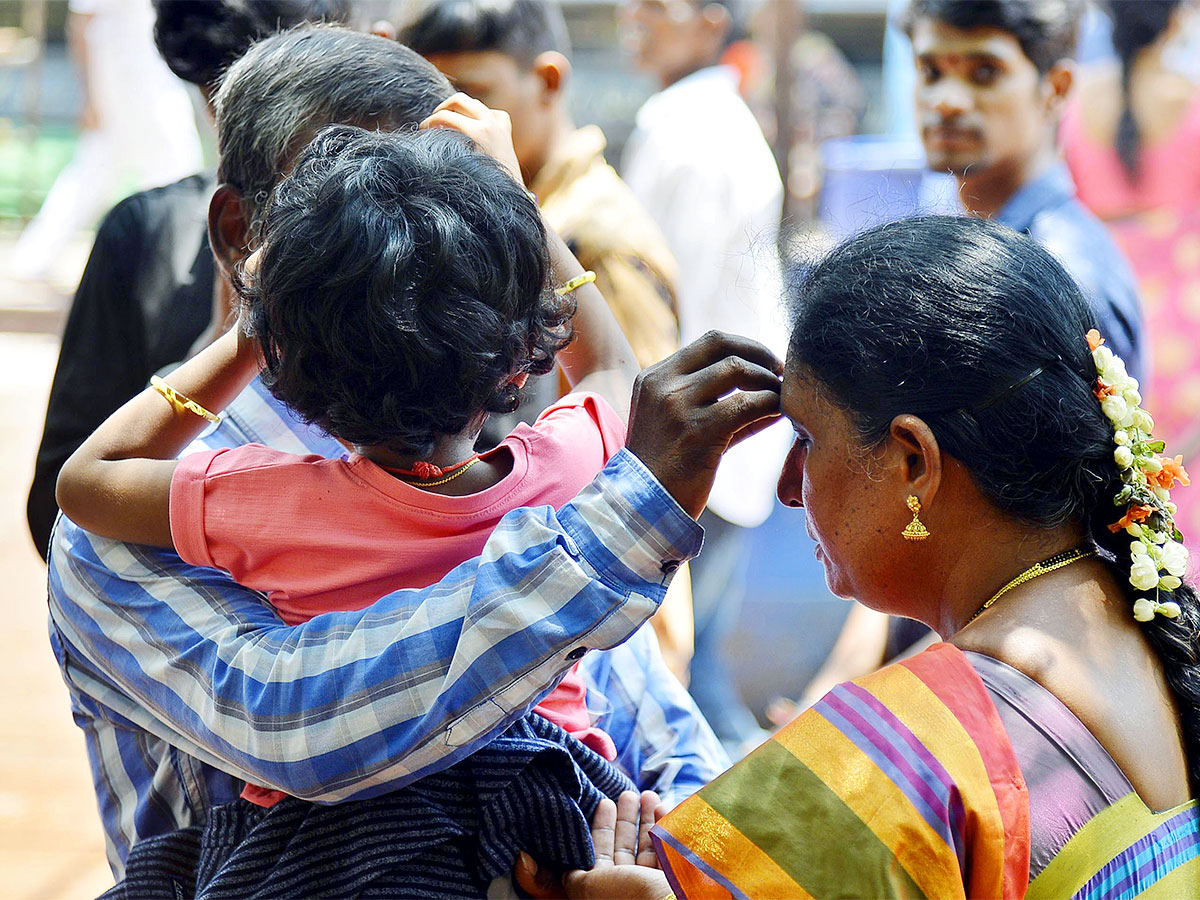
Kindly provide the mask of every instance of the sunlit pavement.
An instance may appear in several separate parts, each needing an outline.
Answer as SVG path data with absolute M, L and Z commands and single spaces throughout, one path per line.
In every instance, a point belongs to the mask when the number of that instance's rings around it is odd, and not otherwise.
M 0 474 L 0 594 L 5 604 L 3 625 L 0 629 L 0 895 L 31 900 L 73 900 L 96 896 L 112 885 L 81 732 L 72 722 L 67 694 L 47 640 L 45 569 L 28 536 L 24 513 L 26 496 L 58 348 L 57 336 L 64 308 L 61 292 L 0 280 Z

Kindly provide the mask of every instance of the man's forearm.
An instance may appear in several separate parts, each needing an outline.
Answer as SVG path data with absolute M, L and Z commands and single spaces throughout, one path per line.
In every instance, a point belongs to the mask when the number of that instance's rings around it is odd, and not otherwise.
M 189 569 L 187 582 L 163 573 L 168 555 L 92 538 L 63 522 L 51 559 L 51 614 L 68 662 L 67 674 L 78 689 L 94 696 L 105 681 L 117 688 L 98 699 L 120 715 L 229 774 L 305 798 L 328 802 L 383 793 L 455 762 L 533 706 L 584 648 L 611 646 L 629 636 L 657 607 L 675 563 L 699 550 L 699 530 L 634 458 L 623 452 L 582 496 L 557 514 L 547 508 L 512 512 L 499 526 L 479 559 L 464 564 L 428 590 L 397 592 L 364 611 L 323 615 L 299 626 L 284 626 L 257 595 L 238 587 L 213 570 Z

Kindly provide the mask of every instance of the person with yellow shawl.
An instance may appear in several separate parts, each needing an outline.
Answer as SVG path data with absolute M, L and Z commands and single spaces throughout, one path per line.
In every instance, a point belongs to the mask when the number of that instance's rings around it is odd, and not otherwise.
M 572 897 L 679 898 L 885 897 L 1170 898 L 1200 897 L 1200 600 L 1183 578 L 1187 563 L 1169 490 L 1188 481 L 1181 459 L 1166 456 L 1133 380 L 1096 331 L 1092 313 L 1066 270 L 1034 241 L 991 221 L 926 217 L 883 226 L 850 240 L 817 265 L 796 292 L 794 328 L 782 381 L 781 408 L 796 433 L 778 485 L 782 502 L 803 509 L 831 590 L 878 610 L 923 621 L 946 639 L 908 660 L 837 688 L 733 768 L 667 815 L 651 794 L 635 795 L 602 804 L 594 824 L 597 866 L 566 874 L 556 886 Z M 670 360 L 643 375 L 634 406 L 655 410 L 659 433 L 687 432 L 705 413 L 673 402 L 683 375 Z M 653 429 L 632 428 L 628 445 L 688 513 L 703 500 L 703 476 L 671 463 Z M 517 877 L 535 895 L 549 895 L 535 861 L 525 858 Z

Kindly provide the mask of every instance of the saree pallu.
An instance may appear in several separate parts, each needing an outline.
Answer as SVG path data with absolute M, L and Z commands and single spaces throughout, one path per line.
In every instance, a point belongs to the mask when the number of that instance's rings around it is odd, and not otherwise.
M 813 897 L 1023 897 L 1029 878 L 1029 816 L 1025 782 L 1002 723 L 982 681 L 958 649 L 942 643 L 917 656 L 837 688 L 716 781 L 673 811 L 651 832 L 660 861 L 678 897 L 808 898 Z
M 661 861 L 679 897 L 1025 897 L 1029 900 L 1160 900 L 1200 897 L 1200 807 L 1193 801 L 1159 814 L 1149 810 L 1105 748 L 1059 699 L 1023 673 L 991 657 L 941 644 L 912 659 L 836 689 L 742 763 L 666 818 L 654 834 Z

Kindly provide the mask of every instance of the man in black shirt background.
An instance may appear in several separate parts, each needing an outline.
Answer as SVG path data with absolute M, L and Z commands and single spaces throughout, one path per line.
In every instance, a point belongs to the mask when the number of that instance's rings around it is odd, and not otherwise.
M 54 498 L 57 476 L 66 459 L 101 422 L 144 387 L 152 373 L 181 360 L 220 332 L 230 296 L 228 286 L 217 277 L 207 234 L 208 209 L 215 185 L 212 174 L 202 173 L 127 198 L 111 210 L 101 224 L 66 322 L 27 506 L 29 530 L 43 559 L 58 509 Z M 156 0 L 155 44 L 174 74 L 198 87 L 207 102 L 223 71 L 257 39 L 305 21 L 346 21 L 350 11 L 349 0 Z

